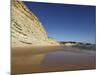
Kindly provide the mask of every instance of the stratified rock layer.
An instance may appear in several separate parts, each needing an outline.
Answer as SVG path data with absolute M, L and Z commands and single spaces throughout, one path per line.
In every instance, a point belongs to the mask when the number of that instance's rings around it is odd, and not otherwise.
M 12 20 L 11 18 L 12 22 L 11 28 L 12 42 L 12 47 L 27 46 L 42 46 L 51 45 L 55 46 L 60 44 L 57 42 L 57 41 L 50 38 L 49 39 L 47 33 L 41 23 L 35 15 L 36 14 L 31 13 L 31 12 L 21 1 L 13 0 L 12 1 Z

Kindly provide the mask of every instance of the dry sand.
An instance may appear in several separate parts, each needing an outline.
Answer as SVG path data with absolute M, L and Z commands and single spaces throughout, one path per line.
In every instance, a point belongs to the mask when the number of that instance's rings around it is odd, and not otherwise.
M 36 47 L 20 48 L 12 48 L 12 62 L 11 67 L 13 75 L 14 74 L 19 74 L 30 73 L 45 72 L 57 71 L 61 71 L 78 70 L 93 69 L 94 69 L 96 68 L 96 64 L 95 59 L 96 61 L 95 57 L 96 57 L 95 51 L 80 51 L 79 49 L 71 47 L 65 47 L 61 46 L 63 47 L 49 46 L 51 47 Z

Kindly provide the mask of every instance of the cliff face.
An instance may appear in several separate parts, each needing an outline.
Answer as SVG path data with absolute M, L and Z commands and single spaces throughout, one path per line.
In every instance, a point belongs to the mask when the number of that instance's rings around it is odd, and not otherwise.
M 36 14 L 31 13 L 31 12 L 21 1 L 13 0 L 12 1 L 12 9 L 11 13 L 12 11 L 11 19 L 12 17 L 11 22 L 12 20 L 11 24 L 12 22 L 11 29 L 12 41 L 12 45 L 13 47 L 18 46 L 18 47 L 21 46 L 37 46 L 41 45 L 39 46 L 54 45 L 59 45 L 59 43 L 57 41 L 50 38 L 49 39 L 47 33 L 39 20 L 35 15 Z

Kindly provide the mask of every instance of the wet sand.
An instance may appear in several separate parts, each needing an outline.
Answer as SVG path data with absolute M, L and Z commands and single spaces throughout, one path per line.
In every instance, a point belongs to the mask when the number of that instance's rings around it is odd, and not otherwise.
M 78 70 L 93 69 L 97 68 L 96 67 L 96 63 L 95 60 L 96 56 L 95 51 L 85 51 L 87 50 L 80 51 L 79 49 L 70 47 L 44 47 L 45 48 L 41 47 L 43 48 L 38 48 L 38 49 L 36 48 L 34 52 L 34 49 L 32 50 L 33 52 L 32 54 L 30 49 L 29 53 L 28 51 L 25 52 L 25 56 L 24 54 L 24 50 L 21 50 L 19 47 L 19 51 L 20 50 L 23 52 L 17 51 L 16 53 L 16 50 L 12 52 L 12 62 L 11 67 L 13 75 L 14 74 L 21 74 L 30 73 L 45 72 L 60 71 Z M 37 50 L 40 49 L 38 50 L 41 51 L 39 50 L 44 50 L 40 52 L 35 51 Z M 39 60 L 41 61 L 38 61 Z M 40 63 L 37 63 L 38 62 Z

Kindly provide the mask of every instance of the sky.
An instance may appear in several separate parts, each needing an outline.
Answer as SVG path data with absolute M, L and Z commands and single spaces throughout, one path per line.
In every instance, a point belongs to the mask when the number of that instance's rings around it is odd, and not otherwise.
M 96 13 L 96 7 L 94 6 L 78 5 L 64 4 L 48 3 L 31 2 L 24 2 L 25 4 L 30 10 L 32 12 L 37 16 L 40 21 L 41 22 L 48 33 L 48 36 L 53 38 L 59 41 L 73 41 L 77 42 L 92 43 L 94 44 L 95 43 L 96 27 L 95 15 Z

